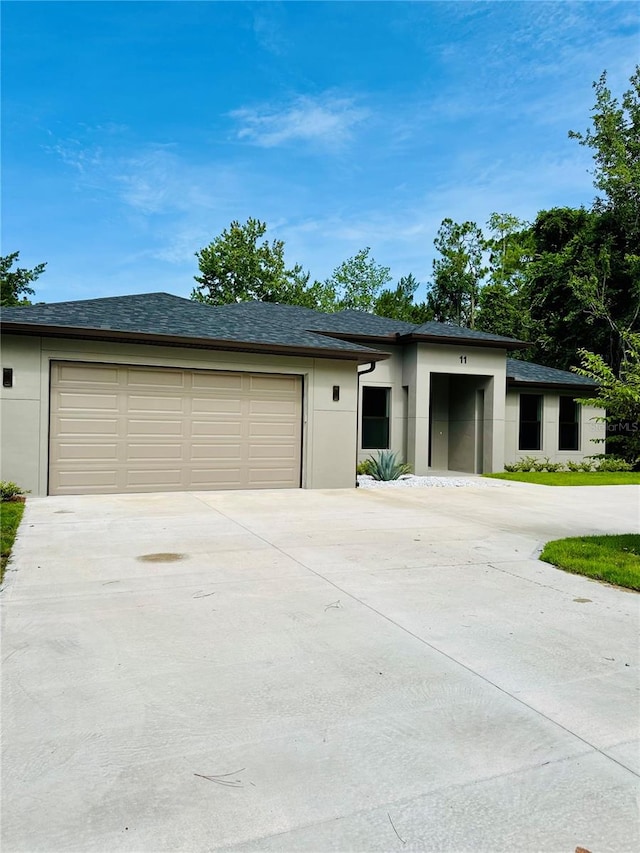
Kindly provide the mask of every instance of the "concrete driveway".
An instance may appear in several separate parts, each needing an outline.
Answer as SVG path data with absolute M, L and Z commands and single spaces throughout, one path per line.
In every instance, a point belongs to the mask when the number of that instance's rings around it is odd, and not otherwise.
M 482 487 L 385 491 L 305 491 L 196 493 L 30 499 L 3 592 L 3 853 L 22 851 L 492 851 L 636 851 L 640 845 L 634 800 L 640 767 L 637 745 L 639 596 L 558 571 L 535 560 L 543 541 L 571 534 L 638 530 L 640 493 L 636 487 L 557 488 L 495 483 Z

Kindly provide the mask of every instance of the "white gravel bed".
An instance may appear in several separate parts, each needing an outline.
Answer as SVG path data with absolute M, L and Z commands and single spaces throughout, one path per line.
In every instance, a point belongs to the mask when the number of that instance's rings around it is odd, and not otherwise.
M 359 487 L 372 489 L 387 488 L 413 488 L 456 487 L 487 487 L 490 483 L 480 478 L 470 479 L 459 477 L 403 475 L 398 480 L 382 481 L 375 480 L 369 475 L 358 475 L 357 478 Z

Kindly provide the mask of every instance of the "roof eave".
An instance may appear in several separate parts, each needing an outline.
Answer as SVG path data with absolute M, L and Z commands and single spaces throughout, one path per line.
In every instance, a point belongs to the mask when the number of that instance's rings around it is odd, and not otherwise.
M 237 341 L 230 339 L 221 339 L 164 335 L 108 329 L 97 329 L 49 325 L 3 322 L 0 327 L 4 334 L 17 334 L 29 336 L 82 339 L 87 340 L 106 340 L 116 343 L 131 343 L 217 350 L 229 350 L 241 352 L 334 359 L 352 361 L 362 364 L 380 361 L 389 358 L 389 354 L 373 350 L 369 351 L 321 348 L 269 343 Z
M 447 337 L 443 335 L 434 335 L 410 333 L 405 335 L 398 335 L 397 339 L 399 343 L 407 344 L 412 343 L 432 343 L 450 345 L 458 345 L 495 348 L 509 350 L 516 350 L 533 346 L 530 342 L 515 340 L 501 340 L 481 339 L 472 337 L 456 336 Z
M 376 343 L 386 345 L 397 345 L 398 341 L 398 333 L 394 333 L 387 335 L 356 334 L 342 331 L 338 332 L 309 328 L 308 331 L 314 334 L 322 335 L 326 337 L 333 338 L 340 340 L 357 342 L 362 344 L 369 343 Z
M 576 392 L 576 396 L 582 396 L 591 394 L 598 390 L 598 386 L 594 384 L 577 385 L 572 383 L 555 382 L 532 380 L 521 380 L 507 376 L 507 388 L 515 387 L 538 388 L 546 390 L 559 390 Z

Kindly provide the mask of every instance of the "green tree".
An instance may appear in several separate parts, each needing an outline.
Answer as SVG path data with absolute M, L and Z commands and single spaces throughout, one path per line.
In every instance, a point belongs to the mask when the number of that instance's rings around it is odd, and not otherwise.
M 466 221 L 460 224 L 456 223 L 451 218 L 445 218 L 433 243 L 441 256 L 433 261 L 433 281 L 427 295 L 427 304 L 435 319 L 441 322 L 453 322 L 459 325 L 471 328 L 475 327 L 480 288 L 487 269 L 483 265 L 484 237 L 475 222 Z
M 319 282 L 309 285 L 309 275 L 298 265 L 288 268 L 284 259 L 284 242 L 280 240 L 262 240 L 267 229 L 266 223 L 250 217 L 244 225 L 235 221 L 208 245 L 196 253 L 201 274 L 194 277 L 198 285 L 192 290 L 191 299 L 215 305 L 254 300 L 304 305 L 313 308 L 333 304 L 332 292 Z
M 420 324 L 433 319 L 432 313 L 425 303 L 416 303 L 414 299 L 419 284 L 414 275 L 410 274 L 400 278 L 394 290 L 386 288 L 381 291 L 374 304 L 374 313 L 379 316 L 395 319 L 416 324 Z
M 622 332 L 634 329 L 639 310 L 638 289 L 632 277 L 633 267 L 628 264 L 623 230 L 612 212 L 569 208 L 555 208 L 539 214 L 532 228 L 534 249 L 528 276 L 522 291 L 529 307 L 535 345 L 532 358 L 554 367 L 567 370 L 576 363 L 576 351 L 587 342 L 590 349 L 603 356 L 616 373 L 623 358 Z
M 15 252 L 6 256 L 0 257 L 0 306 L 7 307 L 30 305 L 28 297 L 34 295 L 35 291 L 30 285 L 38 279 L 41 274 L 45 271 L 46 263 L 36 265 L 33 269 L 21 268 L 11 269 L 18 260 L 20 252 Z
M 612 94 L 607 85 L 606 71 L 593 85 L 596 96 L 595 104 L 592 110 L 592 127 L 583 132 L 569 131 L 569 137 L 592 149 L 594 162 L 594 184 L 604 195 L 596 199 L 594 207 L 597 211 L 613 211 L 623 225 L 630 251 L 636 255 L 640 244 L 640 65 L 636 67 L 630 79 L 630 88 L 624 92 L 620 103 Z
M 346 260 L 336 267 L 331 276 L 324 284 L 328 293 L 335 293 L 337 310 L 353 309 L 368 312 L 374 312 L 376 301 L 382 289 L 391 279 L 389 268 L 378 264 L 369 255 L 371 248 L 367 247 L 357 252 L 356 255 Z
M 598 384 L 598 392 L 592 397 L 579 400 L 582 404 L 606 408 L 605 420 L 608 426 L 607 442 L 615 445 L 618 453 L 636 466 L 640 465 L 640 334 L 626 331 L 622 333 L 623 347 L 623 356 L 618 377 L 600 355 L 584 348 L 580 349 L 581 366 L 574 368 L 574 372 L 591 379 Z M 616 430 L 612 435 L 610 429 Z
M 484 242 L 484 249 L 489 252 L 488 279 L 489 283 L 505 285 L 513 291 L 517 291 L 527 278 L 527 265 L 531 258 L 533 250 L 533 243 L 529 223 L 507 213 L 492 213 L 487 224 L 489 236 Z
M 591 264 L 585 269 L 576 270 L 571 279 L 571 287 L 590 315 L 609 329 L 609 346 L 608 361 L 615 367 L 624 360 L 625 333 L 636 328 L 640 311 L 640 65 L 630 79 L 630 88 L 624 92 L 620 103 L 607 86 L 606 71 L 594 85 L 596 97 L 592 115 L 592 126 L 584 133 L 570 131 L 569 136 L 593 151 L 595 187 L 603 193 L 594 202 L 593 213 L 599 217 L 599 237 Z
M 478 302 L 478 316 L 476 328 L 481 331 L 527 341 L 530 339 L 531 333 L 530 319 L 525 300 L 520 292 L 500 283 L 489 283 L 480 290 Z M 516 357 L 526 358 L 526 352 L 519 353 Z
M 533 243 L 530 226 L 525 222 L 510 214 L 493 213 L 488 222 L 489 236 L 484 242 L 484 248 L 488 255 L 487 283 L 480 289 L 478 303 L 479 310 L 475 327 L 479 330 L 523 340 L 530 340 L 531 326 L 529 306 L 524 289 L 530 273 L 530 263 L 533 251 Z M 526 358 L 526 350 L 517 356 Z

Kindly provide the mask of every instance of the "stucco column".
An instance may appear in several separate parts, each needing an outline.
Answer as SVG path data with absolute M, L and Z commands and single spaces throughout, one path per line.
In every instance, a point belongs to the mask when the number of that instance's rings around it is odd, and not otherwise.
M 412 345 L 406 353 L 403 372 L 403 385 L 408 386 L 407 437 L 407 460 L 415 474 L 420 475 L 426 474 L 428 470 L 429 442 L 429 419 L 430 377 L 426 355 L 416 345 Z
M 490 426 L 491 432 L 490 440 L 491 457 L 487 459 L 486 446 L 488 437 L 485 430 L 485 451 L 484 468 L 485 472 L 502 471 L 504 467 L 505 457 L 505 425 L 506 403 L 506 377 L 504 371 L 499 371 L 494 375 L 493 382 L 489 383 L 489 400 L 485 400 L 485 405 L 491 412 L 492 422 Z M 490 409 L 486 404 L 490 402 Z

